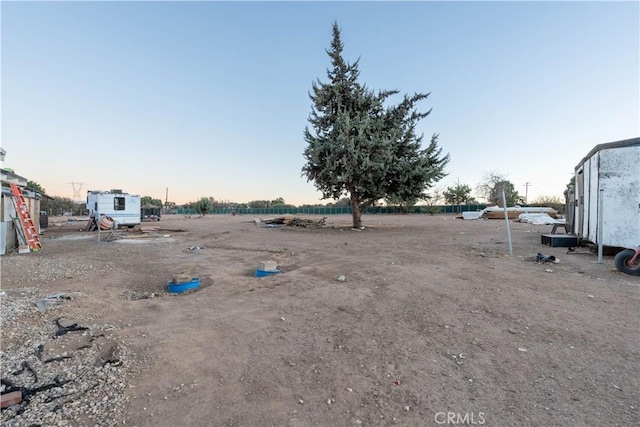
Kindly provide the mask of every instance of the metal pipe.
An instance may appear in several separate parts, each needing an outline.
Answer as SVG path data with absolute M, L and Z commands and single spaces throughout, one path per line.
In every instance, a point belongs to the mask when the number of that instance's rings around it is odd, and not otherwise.
M 506 202 L 506 198 L 505 193 L 503 188 L 502 193 L 502 197 L 504 208 L 504 212 L 506 224 L 508 241 L 509 248 L 509 252 L 510 256 L 513 256 L 512 240 L 511 237 L 510 227 Z
M 604 189 L 599 189 L 598 210 L 598 227 L 597 231 L 598 249 L 597 263 L 602 265 L 603 261 L 603 203 L 604 199 L 603 195 L 604 193 Z
M 95 212 L 96 217 L 97 233 L 97 243 L 101 243 L 101 235 L 100 216 L 100 203 L 99 199 L 98 199 L 95 206 L 96 206 L 96 214 Z

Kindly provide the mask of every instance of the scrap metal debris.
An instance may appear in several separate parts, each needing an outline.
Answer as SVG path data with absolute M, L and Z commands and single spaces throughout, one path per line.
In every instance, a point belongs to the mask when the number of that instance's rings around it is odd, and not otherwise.
M 43 352 L 44 352 L 44 346 L 45 345 L 41 344 L 36 348 L 34 355 L 35 354 L 39 361 L 40 360 L 41 360 Z
M 70 356 L 58 356 L 60 357 L 55 357 L 44 360 L 43 363 L 48 363 L 60 361 L 73 358 Z
M 71 325 L 66 327 L 61 325 L 60 322 L 60 318 L 59 318 L 54 321 L 58 329 L 55 334 L 56 338 L 57 337 L 64 335 L 69 332 L 76 331 L 88 330 L 90 328 L 79 326 L 78 323 L 74 323 Z
M 22 364 L 22 369 L 13 372 L 12 375 L 17 376 L 17 375 L 21 375 L 26 370 L 27 370 L 31 373 L 34 378 L 34 383 L 38 383 L 38 377 L 36 373 L 31 366 L 27 361 L 23 361 Z
M 327 218 L 326 216 L 319 220 L 308 218 L 292 216 L 281 216 L 283 217 L 267 218 L 256 218 L 254 221 L 257 225 L 266 228 L 273 228 L 277 226 L 283 226 L 300 227 L 304 228 L 311 227 L 319 228 L 324 226 Z
M 55 293 L 57 294 L 50 295 L 44 298 L 41 298 L 36 301 L 36 307 L 39 312 L 45 314 L 48 308 L 55 305 L 63 300 L 72 300 L 72 297 L 63 293 Z
M 74 298 L 83 294 L 79 292 L 64 292 L 46 294 L 47 298 L 60 302 L 56 308 L 61 314 L 54 317 L 42 316 L 35 310 L 34 303 L 41 296 L 40 288 L 17 288 L 6 290 L 6 295 L 1 298 L 2 342 L 0 372 L 1 415 L 0 427 L 77 425 L 78 420 L 91 420 L 90 425 L 112 426 L 124 419 L 125 403 L 125 391 L 128 387 L 128 371 L 134 363 L 146 363 L 146 355 L 141 359 L 133 358 L 127 347 L 117 341 L 111 331 L 117 330 L 117 325 L 109 324 L 89 325 L 84 319 L 74 319 L 62 314 L 70 307 L 66 297 Z
M 539 252 L 536 256 L 536 262 L 545 264 L 546 263 L 559 263 L 560 261 L 558 258 L 552 255 L 547 255 L 540 253 Z
M 185 229 L 173 229 L 156 226 L 147 226 L 137 225 L 133 227 L 125 229 L 117 229 L 107 230 L 109 231 L 107 235 L 101 238 L 101 241 L 108 242 L 123 239 L 166 238 L 171 236 L 163 233 L 168 232 L 185 232 Z

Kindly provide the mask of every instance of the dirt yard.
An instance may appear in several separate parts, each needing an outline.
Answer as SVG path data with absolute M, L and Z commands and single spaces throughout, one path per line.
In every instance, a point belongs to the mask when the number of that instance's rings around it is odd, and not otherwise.
M 101 380 L 91 391 L 95 405 L 73 403 L 89 394 L 61 390 L 59 395 L 22 404 L 22 415 L 3 411 L 5 426 L 32 412 L 46 425 L 221 426 L 431 426 L 460 424 L 498 426 L 640 426 L 640 278 L 617 273 L 610 256 L 597 265 L 596 256 L 584 247 L 567 254 L 567 248 L 542 246 L 540 236 L 552 228 L 511 222 L 514 257 L 509 257 L 504 220 L 466 221 L 443 215 L 366 215 L 363 230 L 350 229 L 350 216 L 328 217 L 324 228 L 258 227 L 250 216 L 164 217 L 160 222 L 142 224 L 162 227 L 157 235 L 99 243 L 96 234 L 79 230 L 86 224 L 69 222 L 49 226 L 43 237 L 43 251 L 24 255 L 12 254 L 2 257 L 3 305 L 24 294 L 35 302 L 16 312 L 2 327 L 3 377 L 27 386 L 29 375 L 7 371 L 7 357 L 18 368 L 17 354 L 31 354 L 38 344 L 52 355 L 65 354 L 50 348 L 56 319 L 92 328 L 91 341 L 110 340 L 110 359 L 100 352 L 94 355 L 103 367 L 120 359 L 118 381 Z M 199 290 L 176 295 L 166 293 L 167 281 L 180 272 L 202 279 Z M 62 292 L 82 296 L 61 302 L 42 314 L 36 310 L 35 298 Z M 282 273 L 267 277 L 253 277 L 259 262 L 274 259 Z M 541 264 L 533 260 L 538 252 L 559 257 L 558 264 Z M 55 423 L 48 423 L 42 408 L 57 402 Z M 69 363 L 81 349 L 90 345 L 66 345 Z M 27 339 L 20 329 L 46 331 Z M 46 370 L 66 360 L 39 365 Z M 65 371 L 71 380 L 81 367 Z

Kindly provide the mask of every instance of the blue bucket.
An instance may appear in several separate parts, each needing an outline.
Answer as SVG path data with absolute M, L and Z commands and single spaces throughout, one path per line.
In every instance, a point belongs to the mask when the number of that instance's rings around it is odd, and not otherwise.
M 280 272 L 280 270 L 273 270 L 269 271 L 265 270 L 257 269 L 256 268 L 255 277 L 263 277 L 272 275 L 276 274 Z
M 182 283 L 168 283 L 168 292 L 173 293 L 181 293 L 191 289 L 199 288 L 200 284 L 200 278 L 192 278 L 190 282 Z

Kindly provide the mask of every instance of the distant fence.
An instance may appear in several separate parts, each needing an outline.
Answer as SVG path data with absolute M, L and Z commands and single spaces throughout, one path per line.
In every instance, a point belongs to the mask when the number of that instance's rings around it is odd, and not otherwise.
M 237 209 L 225 208 L 213 209 L 207 214 L 212 215 L 229 215 L 233 212 L 239 215 L 269 215 L 267 216 L 288 214 L 295 215 L 351 215 L 351 207 L 274 207 L 272 208 L 235 208 Z M 362 212 L 365 214 L 403 214 L 407 213 L 420 214 L 429 214 L 442 213 L 447 214 L 483 210 L 487 205 L 465 205 L 457 206 L 445 205 L 443 206 L 413 206 L 407 210 L 400 207 L 387 206 L 371 207 L 367 208 Z M 195 209 L 180 208 L 173 210 L 180 215 L 197 215 Z

